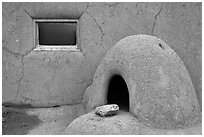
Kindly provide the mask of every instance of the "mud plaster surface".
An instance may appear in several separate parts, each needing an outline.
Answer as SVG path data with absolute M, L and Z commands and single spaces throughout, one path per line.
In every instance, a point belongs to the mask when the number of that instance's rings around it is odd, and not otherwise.
M 200 105 L 202 100 L 201 72 L 201 63 L 202 55 L 201 48 L 202 44 L 201 33 L 201 3 L 65 3 L 2 3 L 2 28 L 3 62 L 2 66 L 3 74 L 2 80 L 3 102 L 8 102 L 20 104 L 30 104 L 34 106 L 49 106 L 67 104 L 74 104 L 80 102 L 87 87 L 91 84 L 96 68 L 108 50 L 119 40 L 127 36 L 135 34 L 146 34 L 155 36 L 161 39 L 174 49 L 185 65 L 188 71 L 197 94 Z M 79 46 L 80 52 L 68 52 L 60 51 L 36 52 L 32 49 L 36 48 L 33 37 L 33 18 L 79 18 L 80 37 Z
M 151 127 L 145 125 L 138 120 L 129 113 L 120 111 L 119 114 L 111 117 L 101 117 L 92 112 L 89 113 L 79 117 L 70 123 L 70 124 L 65 130 L 62 134 L 73 135 L 185 135 L 202 134 L 202 128 L 201 124 L 199 124 L 195 126 L 190 128 L 180 129 L 171 129 L 167 130 L 161 129 L 155 129 Z
M 107 89 L 109 80 L 115 75 L 121 75 L 127 84 L 129 95 L 129 111 L 133 113 L 138 119 L 150 126 L 156 128 L 168 129 L 175 128 L 188 128 L 193 126 L 197 123 L 200 116 L 200 110 L 197 97 L 186 68 L 174 51 L 166 44 L 161 40 L 155 37 L 147 35 L 133 35 L 125 38 L 116 43 L 107 53 L 97 68 L 92 85 L 86 90 L 83 100 L 84 104 L 86 105 L 87 111 L 91 111 L 96 107 L 107 103 Z

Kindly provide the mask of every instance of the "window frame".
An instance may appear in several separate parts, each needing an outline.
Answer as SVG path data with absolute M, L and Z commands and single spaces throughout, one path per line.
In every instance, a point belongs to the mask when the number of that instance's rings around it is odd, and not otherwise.
M 75 51 L 79 51 L 78 46 L 77 46 L 79 42 L 79 29 L 78 25 L 79 27 L 78 21 L 79 23 L 78 19 L 34 19 L 34 27 L 33 25 L 34 31 L 34 44 L 36 48 L 33 50 L 41 50 L 39 51 L 46 50 L 64 50 Z M 77 24 L 76 29 L 76 45 L 40 45 L 39 42 L 39 30 L 38 23 L 44 23 L 42 22 L 50 23 L 48 22 L 53 23 L 60 23 L 65 22 L 70 23 L 68 22 L 72 23 L 75 22 Z

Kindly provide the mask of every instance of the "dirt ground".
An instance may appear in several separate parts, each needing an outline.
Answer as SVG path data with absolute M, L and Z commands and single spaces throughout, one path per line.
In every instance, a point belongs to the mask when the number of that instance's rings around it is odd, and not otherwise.
M 83 114 L 83 107 L 80 105 L 73 105 L 71 106 L 67 106 L 48 108 L 24 108 L 26 107 L 18 108 L 2 107 L 2 134 L 5 135 L 24 135 L 28 134 L 37 135 L 60 135 L 68 125 L 71 122 L 78 116 Z
M 192 128 L 172 130 L 168 130 L 154 129 L 146 126 L 140 123 L 137 119 L 127 112 L 120 111 L 117 115 L 105 118 L 98 116 L 92 112 L 85 114 L 83 106 L 79 104 L 80 105 L 63 106 L 59 107 L 47 108 L 26 108 L 24 107 L 20 108 L 2 107 L 2 134 L 5 135 L 47 135 L 78 134 L 82 134 L 80 135 L 89 134 L 148 134 L 160 134 L 158 135 L 165 134 L 202 134 L 202 125 L 201 123 Z
M 28 133 L 29 131 L 42 123 L 42 122 L 37 116 L 33 115 L 29 115 L 24 111 L 26 110 L 16 111 L 11 110 L 3 113 L 2 130 L 2 134 L 5 135 L 24 135 Z

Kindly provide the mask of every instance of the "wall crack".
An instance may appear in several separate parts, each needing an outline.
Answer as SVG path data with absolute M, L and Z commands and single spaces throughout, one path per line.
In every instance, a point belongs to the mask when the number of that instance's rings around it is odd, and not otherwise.
M 24 77 L 24 60 L 23 62 L 24 58 L 25 57 L 21 56 L 21 63 L 22 65 L 21 76 L 18 81 L 18 86 L 15 98 L 15 102 L 16 101 L 17 97 L 19 93 L 20 88 L 20 84 Z
M 135 16 L 132 11 L 128 9 L 128 8 L 123 6 L 124 9 L 125 7 L 125 10 L 129 12 L 131 15 Z M 138 4 L 142 2 L 137 2 L 135 6 L 135 9 L 137 9 Z
M 163 5 L 161 3 L 161 7 L 157 14 L 155 15 L 154 20 L 153 26 L 151 31 L 151 35 L 155 34 L 154 33 L 154 31 L 158 17 L 160 14 L 163 8 Z
M 18 84 L 15 98 L 14 100 L 16 101 L 17 97 L 19 93 L 20 88 L 20 84 L 24 77 L 24 57 L 30 53 L 34 48 L 33 48 L 28 52 L 24 54 L 22 54 L 15 52 L 11 51 L 7 48 L 6 47 L 2 47 L 2 49 L 3 49 L 9 53 L 15 56 L 16 57 L 20 56 L 21 58 L 21 64 L 22 68 L 21 72 L 21 76 L 18 80 Z
M 2 47 L 2 49 L 7 51 L 9 53 L 17 57 L 18 56 L 23 56 L 23 55 L 17 52 L 14 52 L 5 47 Z
M 85 13 L 86 13 L 90 5 L 89 6 L 89 2 L 88 1 L 86 8 L 83 13 L 82 13 L 80 17 Z
M 32 17 L 28 11 L 24 8 L 24 10 L 31 19 L 32 19 Z
M 91 17 L 94 21 L 100 30 L 101 34 L 104 35 L 105 35 L 101 27 L 96 20 L 91 14 L 91 12 L 90 14 L 87 10 L 87 12 Z
M 52 77 L 52 88 L 54 84 L 54 80 L 55 78 L 58 65 L 58 59 L 56 59 L 55 62 L 55 66 L 53 72 L 54 73 Z
M 102 35 L 101 38 L 101 46 L 103 46 L 103 44 L 102 44 L 104 39 L 103 39 L 105 34 L 102 29 L 102 28 L 98 23 L 96 19 L 91 15 L 92 14 L 87 11 L 87 14 L 89 14 L 91 18 L 92 18 L 99 29 Z
M 4 47 L 1 48 L 4 50 L 5 50 L 11 54 L 15 56 L 22 56 L 22 57 L 26 56 L 32 52 L 36 47 L 32 47 L 32 49 L 27 51 L 27 52 L 24 53 L 26 54 L 17 53 L 19 52 L 14 52 L 10 50 L 4 46 Z
M 135 6 L 136 9 L 141 2 L 137 2 Z

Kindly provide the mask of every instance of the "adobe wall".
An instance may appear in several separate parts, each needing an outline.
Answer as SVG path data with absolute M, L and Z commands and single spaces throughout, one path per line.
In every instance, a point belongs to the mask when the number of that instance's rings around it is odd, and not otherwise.
M 3 3 L 2 6 L 2 77 L 2 103 L 27 104 L 39 107 L 80 103 L 86 89 L 91 83 L 97 67 L 100 62 L 108 50 L 119 40 L 127 36 L 141 34 L 153 35 L 161 39 L 171 47 L 183 61 L 189 73 L 201 106 L 202 96 L 202 71 L 201 67 L 202 55 L 202 40 L 201 36 L 202 12 L 202 3 Z M 80 51 L 76 52 L 60 51 L 35 51 L 33 25 L 33 18 L 61 18 L 65 19 L 70 18 L 74 18 L 79 19 L 79 42 L 78 46 Z

